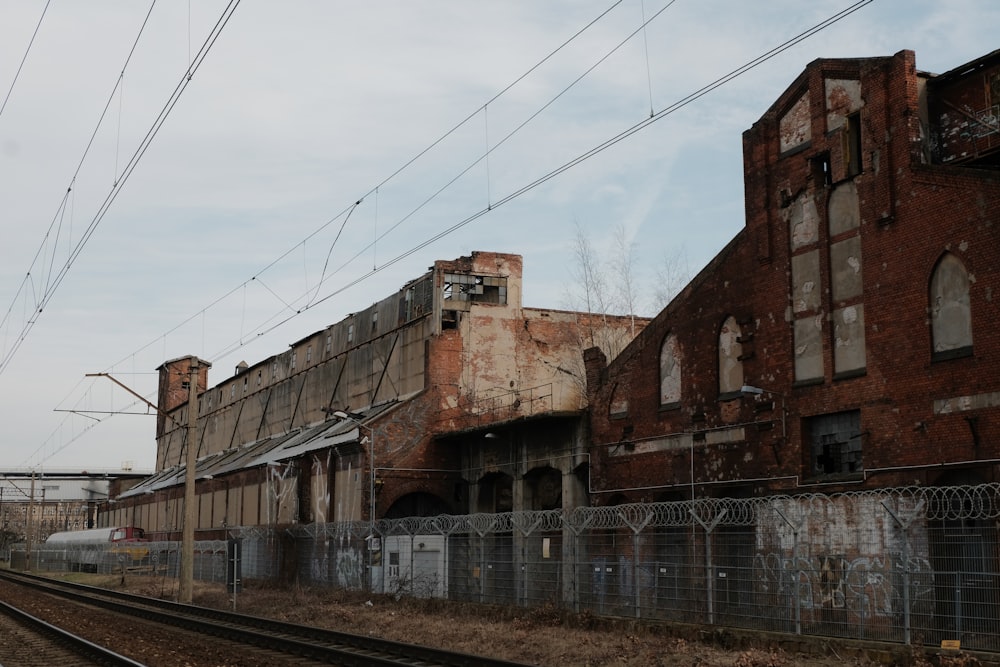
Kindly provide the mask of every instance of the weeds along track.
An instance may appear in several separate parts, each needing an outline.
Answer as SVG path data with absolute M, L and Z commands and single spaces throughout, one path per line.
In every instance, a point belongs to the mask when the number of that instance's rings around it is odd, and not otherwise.
M 166 639 L 167 647 L 144 649 L 143 654 L 181 653 L 177 647 L 192 646 L 192 655 L 183 657 L 193 665 L 197 659 L 219 650 L 232 658 L 232 651 L 248 652 L 247 663 L 272 664 L 295 660 L 295 664 L 331 664 L 368 666 L 423 665 L 429 667 L 524 667 L 518 663 L 418 646 L 284 622 L 259 617 L 134 595 L 2 570 L 0 580 L 6 586 L 13 584 L 30 589 L 35 596 L 57 596 L 68 603 L 94 606 L 125 619 L 143 621 L 143 626 L 130 631 L 119 641 L 133 646 L 164 632 L 184 632 L 185 638 Z M 109 631 L 123 622 L 109 619 L 98 624 Z M 201 639 L 191 639 L 192 632 Z

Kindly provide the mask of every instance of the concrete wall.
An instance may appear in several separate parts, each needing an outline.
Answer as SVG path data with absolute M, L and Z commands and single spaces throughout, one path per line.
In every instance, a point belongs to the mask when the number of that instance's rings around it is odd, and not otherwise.
M 374 516 L 467 512 L 475 505 L 469 492 L 492 467 L 479 456 L 479 446 L 491 429 L 506 429 L 504 437 L 519 441 L 511 473 L 535 475 L 535 484 L 521 483 L 510 492 L 520 507 L 539 503 L 542 487 L 565 489 L 550 496 L 570 507 L 586 502 L 585 488 L 572 473 L 586 459 L 581 419 L 586 402 L 582 349 L 599 342 L 613 355 L 647 323 L 645 319 L 523 308 L 520 256 L 479 251 L 455 260 L 436 262 L 427 273 L 377 303 L 291 345 L 287 351 L 254 364 L 239 364 L 234 374 L 199 395 L 198 458 L 326 422 L 336 410 L 368 415 L 356 441 L 320 449 L 268 469 L 223 474 L 224 479 L 199 480 L 198 493 L 204 497 L 198 513 L 201 531 L 220 531 L 224 520 L 228 526 L 364 520 Z M 158 470 L 182 465 L 187 403 L 182 398 L 192 358 L 180 358 L 161 366 L 161 402 L 172 407 L 158 438 Z M 160 490 L 151 499 L 132 494 L 131 506 L 159 502 Z M 556 474 L 567 476 L 567 482 L 554 482 Z M 368 506 L 374 488 L 375 507 Z M 207 379 L 203 368 L 198 387 Z M 164 521 L 163 531 L 176 528 Z

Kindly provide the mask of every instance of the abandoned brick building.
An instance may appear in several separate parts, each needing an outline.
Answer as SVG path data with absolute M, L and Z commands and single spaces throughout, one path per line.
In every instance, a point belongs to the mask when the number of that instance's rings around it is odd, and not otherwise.
M 196 377 L 198 399 L 197 460 L 198 539 L 223 538 L 227 527 L 266 527 L 358 521 L 380 518 L 576 507 L 587 503 L 585 477 L 574 474 L 587 459 L 585 384 L 582 350 L 598 341 L 612 354 L 620 349 L 648 320 L 526 308 L 521 305 L 521 257 L 477 251 L 468 257 L 435 263 L 428 272 L 372 306 L 290 345 L 288 350 L 252 365 L 240 364 L 234 375 L 208 387 L 208 363 L 191 356 L 168 361 L 160 367 L 156 474 L 116 496 L 107 508 L 101 524 L 139 524 L 154 538 L 177 539 L 181 531 L 189 380 Z
M 618 356 L 610 361 L 596 348 L 586 351 L 591 423 L 591 500 L 595 507 L 662 501 L 658 515 L 631 504 L 612 543 L 614 586 L 627 593 L 636 578 L 675 592 L 656 602 L 704 620 L 797 632 L 889 638 L 908 643 L 918 630 L 927 641 L 950 639 L 996 651 L 995 629 L 1000 618 L 997 531 L 1000 454 L 1000 50 L 938 76 L 916 70 L 914 52 L 902 51 L 891 57 L 813 61 L 744 136 L 746 226 Z M 638 534 L 631 527 L 659 518 L 660 527 Z
M 164 363 L 161 372 L 156 474 L 108 503 L 101 524 L 132 522 L 165 539 L 179 536 L 189 381 L 197 382 L 198 538 L 223 537 L 227 527 L 318 527 L 297 543 L 305 579 L 350 587 L 425 577 L 424 595 L 517 604 L 560 602 L 571 609 L 769 629 L 910 641 L 915 631 L 998 650 L 1000 427 L 1000 50 L 938 76 L 917 70 L 914 52 L 902 51 L 890 57 L 814 60 L 744 136 L 746 227 L 651 321 L 522 308 L 520 257 L 486 253 L 439 263 L 391 296 L 208 388 L 207 364 L 191 356 Z M 362 540 L 376 533 L 392 544 L 384 564 Z M 445 514 L 430 523 L 387 521 Z M 462 535 L 450 531 L 456 518 L 466 520 Z
M 744 136 L 746 226 L 618 357 L 605 366 L 600 351 L 588 351 L 595 504 L 713 496 L 749 496 L 817 490 L 829 492 L 878 487 L 988 482 L 1000 480 L 1000 134 L 1000 51 L 936 77 L 916 70 L 914 52 L 903 51 L 891 57 L 813 61 Z

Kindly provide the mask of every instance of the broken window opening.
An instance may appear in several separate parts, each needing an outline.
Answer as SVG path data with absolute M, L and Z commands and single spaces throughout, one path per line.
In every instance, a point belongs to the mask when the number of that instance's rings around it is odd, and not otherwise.
M 812 467 L 813 474 L 817 476 L 839 475 L 863 472 L 862 451 L 862 433 L 860 427 L 860 410 L 848 411 L 817 416 L 809 419 L 808 426 L 809 436 L 811 441 Z
M 444 276 L 443 299 L 448 300 L 503 305 L 507 304 L 507 279 L 504 277 L 446 273 Z
M 828 151 L 815 156 L 811 161 L 814 182 L 819 183 L 828 188 L 832 186 L 833 180 L 831 157 L 830 152 Z
M 847 168 L 847 177 L 854 177 L 861 173 L 863 168 L 862 161 L 861 118 L 860 112 L 855 112 L 847 116 L 846 131 L 844 135 L 844 151 L 846 159 L 845 161 Z
M 414 283 L 407 288 L 400 303 L 400 325 L 412 320 L 420 317 L 432 311 L 434 294 L 433 280 L 428 276 Z

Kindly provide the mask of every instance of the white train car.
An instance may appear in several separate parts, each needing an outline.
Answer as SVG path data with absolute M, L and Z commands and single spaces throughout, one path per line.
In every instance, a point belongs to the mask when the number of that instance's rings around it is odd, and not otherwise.
M 126 568 L 133 568 L 148 561 L 149 553 L 143 528 L 129 526 L 121 526 L 93 529 L 59 532 L 49 536 L 39 548 L 36 563 L 46 569 L 94 572 L 110 572 Z

